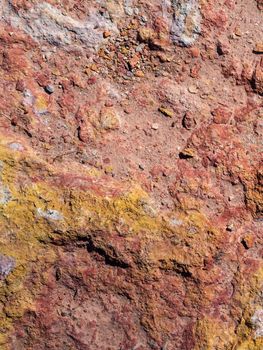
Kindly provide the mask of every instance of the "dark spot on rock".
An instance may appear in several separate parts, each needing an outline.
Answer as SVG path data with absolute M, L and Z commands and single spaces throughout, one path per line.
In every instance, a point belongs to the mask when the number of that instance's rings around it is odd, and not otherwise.
M 55 90 L 53 86 L 51 85 L 46 85 L 44 88 L 45 92 L 48 94 L 53 94 Z
M 62 275 L 61 270 L 59 267 L 57 269 L 56 267 L 55 276 L 57 281 L 59 281 L 60 280 Z
M 243 239 L 242 238 L 241 243 L 246 250 L 250 249 L 249 248 L 247 244 L 245 239 Z

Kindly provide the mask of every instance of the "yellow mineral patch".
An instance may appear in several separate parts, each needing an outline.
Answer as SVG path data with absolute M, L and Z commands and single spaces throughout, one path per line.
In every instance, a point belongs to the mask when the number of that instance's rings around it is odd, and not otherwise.
M 94 190 L 84 190 L 80 188 L 60 185 L 52 185 L 51 178 L 60 175 L 55 167 L 40 160 L 31 152 L 15 152 L 9 149 L 2 139 L 0 147 L 1 175 L 1 183 L 9 189 L 11 198 L 7 203 L 0 205 L 1 221 L 0 253 L 14 259 L 16 264 L 14 269 L 5 278 L 0 281 L 0 304 L 5 305 L 0 314 L 0 344 L 2 349 L 12 328 L 13 321 L 22 316 L 26 310 L 34 310 L 34 301 L 41 286 L 40 281 L 28 288 L 24 285 L 33 272 L 41 274 L 41 268 L 45 262 L 53 262 L 56 258 L 56 248 L 51 244 L 43 244 L 52 240 L 61 239 L 70 241 L 98 230 L 105 232 L 115 232 L 118 227 L 126 227 L 125 234 L 128 240 L 142 235 L 149 244 L 145 248 L 146 259 L 149 263 L 161 268 L 172 269 L 178 264 L 184 266 L 201 266 L 206 255 L 217 249 L 217 240 L 222 234 L 208 222 L 206 217 L 195 210 L 183 210 L 172 213 L 174 218 L 161 216 L 146 192 L 139 186 L 131 183 L 129 189 L 120 191 L 118 195 L 99 194 Z M 196 332 L 202 339 L 206 339 L 205 350 L 224 349 L 237 343 L 237 350 L 260 350 L 263 342 L 259 339 L 253 339 L 253 330 L 246 325 L 254 310 L 249 309 L 243 318 L 238 329 L 226 327 L 207 317 L 200 320 L 196 327 Z M 262 271 L 256 271 L 249 288 L 245 286 L 239 298 L 242 305 L 249 304 L 252 299 L 251 290 L 258 290 L 262 276 Z M 93 180 L 99 180 L 100 174 L 95 172 Z M 42 175 L 39 179 L 33 180 L 36 173 Z M 191 248 L 198 245 L 198 252 Z M 67 170 L 61 167 L 60 174 Z
M 174 113 L 173 111 L 169 109 L 162 106 L 162 107 L 159 108 L 159 111 L 165 116 L 171 118 L 173 117 Z
M 47 112 L 48 107 L 48 103 L 47 98 L 45 95 L 41 95 L 41 94 L 37 96 L 34 104 L 34 108 L 36 113 L 40 113 L 41 114 Z
M 252 323 L 251 318 L 255 311 L 256 305 L 254 299 L 261 287 L 263 279 L 263 267 L 262 267 L 256 271 L 249 281 L 249 284 L 244 284 L 241 288 L 240 294 L 236 297 L 240 299 L 240 305 L 243 305 L 243 313 L 240 321 L 238 327 L 235 327 L 236 320 L 233 319 L 233 327 L 229 328 L 229 324 L 226 328 L 223 322 L 219 322 L 206 317 L 199 321 L 196 327 L 196 334 L 206 340 L 206 350 L 212 350 L 216 348 L 221 349 L 250 350 L 259 350 L 263 349 L 263 337 L 255 337 L 255 327 Z M 197 347 L 196 350 L 200 348 Z
M 260 339 L 245 341 L 241 344 L 236 347 L 236 350 L 262 350 L 263 348 L 263 340 L 262 338 Z
M 235 338 L 234 327 L 226 327 L 223 322 L 219 322 L 212 318 L 205 317 L 205 318 L 197 322 L 196 329 L 195 333 L 198 338 L 205 340 L 203 343 L 203 349 L 207 350 L 222 349 L 234 349 L 233 344 L 234 346 Z M 200 350 L 199 345 L 195 346 L 194 350 Z
M 33 154 L 13 152 L 4 146 L 0 146 L 0 158 L 2 166 L 1 179 L 4 185 L 10 189 L 12 199 L 5 205 L 0 206 L 2 234 L 0 240 L 0 253 L 15 259 L 16 267 L 1 283 L 0 294 L 0 301 L 6 305 L 0 316 L 0 344 L 4 344 L 7 336 L 12 327 L 12 321 L 22 316 L 26 309 L 34 309 L 34 297 L 39 286 L 34 286 L 30 289 L 24 287 L 23 283 L 32 270 L 38 271 L 44 261 L 54 261 L 56 256 L 54 248 L 50 245 L 44 245 L 40 243 L 53 239 L 55 230 L 66 239 L 74 239 L 74 235 L 86 235 L 87 230 L 114 230 L 120 220 L 128 226 L 130 234 L 137 234 L 148 231 L 152 236 L 169 229 L 162 220 L 155 218 L 147 195 L 140 187 L 134 186 L 128 191 L 117 197 L 100 196 L 89 191 L 52 186 L 43 180 L 39 180 L 34 183 L 26 179 L 22 186 L 23 175 L 33 176 L 36 169 L 40 169 L 46 178 L 54 172 L 52 166 L 38 160 Z

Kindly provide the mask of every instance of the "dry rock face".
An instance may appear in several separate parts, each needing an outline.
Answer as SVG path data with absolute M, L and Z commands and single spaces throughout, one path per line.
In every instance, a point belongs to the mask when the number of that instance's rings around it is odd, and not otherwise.
M 0 0 L 0 9 L 0 311 L 0 350 L 151 350 L 263 350 L 263 248 L 262 244 L 263 178 L 262 158 L 263 108 L 263 9 L 261 0 L 160 0 L 71 1 Z

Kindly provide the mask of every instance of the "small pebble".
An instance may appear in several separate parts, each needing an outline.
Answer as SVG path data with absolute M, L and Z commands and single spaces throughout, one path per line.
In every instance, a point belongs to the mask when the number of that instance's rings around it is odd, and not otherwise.
M 111 36 L 111 32 L 106 30 L 106 31 L 103 32 L 103 37 L 106 38 L 110 37 Z
M 241 29 L 238 27 L 236 27 L 234 33 L 237 37 L 241 37 L 242 35 Z
M 140 70 L 137 70 L 134 74 L 135 76 L 141 78 L 139 77 L 144 77 L 144 72 Z
M 158 130 L 159 126 L 157 123 L 153 123 L 155 124 L 152 124 L 151 128 L 154 130 Z
M 169 109 L 164 107 L 161 107 L 158 109 L 159 111 L 160 112 L 167 117 L 172 118 L 173 116 L 173 111 Z
M 188 91 L 192 94 L 197 94 L 198 92 L 198 88 L 194 85 L 192 85 L 188 87 Z
M 263 42 L 259 43 L 256 44 L 254 49 L 253 50 L 254 53 L 261 54 L 263 53 Z
M 46 85 L 45 88 L 44 87 L 46 93 L 51 94 L 55 92 L 53 91 L 55 91 L 53 86 L 51 85 Z
M 234 225 L 233 224 L 229 224 L 226 226 L 226 230 L 229 232 L 232 232 L 234 229 Z
M 136 52 L 140 52 L 141 53 L 145 47 L 145 44 L 143 43 L 139 45 L 138 45 L 135 50 Z
M 195 151 L 193 149 L 189 148 L 186 148 L 179 153 L 179 158 L 182 159 L 187 159 L 194 158 L 195 156 Z
M 125 11 L 126 15 L 131 16 L 134 14 L 134 10 L 130 7 L 125 7 Z

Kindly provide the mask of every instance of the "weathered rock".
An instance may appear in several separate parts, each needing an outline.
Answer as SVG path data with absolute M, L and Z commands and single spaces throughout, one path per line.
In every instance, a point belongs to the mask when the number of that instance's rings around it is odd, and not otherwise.
M 114 130 L 119 128 L 120 124 L 120 119 L 117 113 L 114 109 L 110 108 L 103 108 L 100 113 L 100 128 L 106 130 Z
M 257 5 L 259 10 L 263 10 L 263 0 L 255 0 L 257 1 Z
M 185 0 L 181 1 L 173 0 L 172 3 L 172 8 L 174 12 L 173 15 L 173 19 L 171 29 L 172 40 L 176 43 L 185 46 L 191 46 L 199 36 L 201 32 L 201 20 L 200 5 L 198 0 Z
M 213 121 L 217 124 L 226 124 L 230 121 L 231 115 L 231 111 L 227 110 L 228 109 L 221 107 L 219 107 L 212 111 L 213 118 L 214 117 Z
M 188 111 L 189 112 L 186 112 L 183 118 L 182 123 L 183 127 L 188 130 L 191 130 L 195 128 L 196 124 L 196 120 L 192 114 Z
M 263 57 L 257 65 L 254 72 L 252 79 L 252 86 L 255 92 L 259 93 L 261 96 L 263 93 Z
M 153 30 L 153 29 L 145 27 L 141 27 L 138 32 L 138 39 L 142 42 L 147 43 L 154 38 L 155 34 Z
M 44 350 L 49 349 L 78 350 L 161 350 L 261 350 L 263 346 L 262 325 L 262 216 L 263 210 L 262 181 L 262 66 L 261 53 L 252 51 L 260 41 L 262 14 L 259 10 L 260 1 L 233 0 L 123 1 L 69 1 L 1 0 L 0 5 L 0 292 L 0 350 Z
M 54 6 L 47 2 L 41 2 L 34 5 L 29 5 L 29 9 L 15 4 L 17 2 L 1 0 L 1 17 L 8 23 L 10 22 L 13 26 L 22 30 L 38 41 L 47 41 L 50 45 L 59 46 L 65 46 L 72 45 L 75 39 L 78 39 L 80 45 L 84 45 L 88 47 L 95 48 L 103 41 L 103 34 L 100 29 L 107 27 L 116 32 L 117 30 L 110 21 L 97 13 L 91 13 L 85 21 L 79 21 L 67 15 Z

